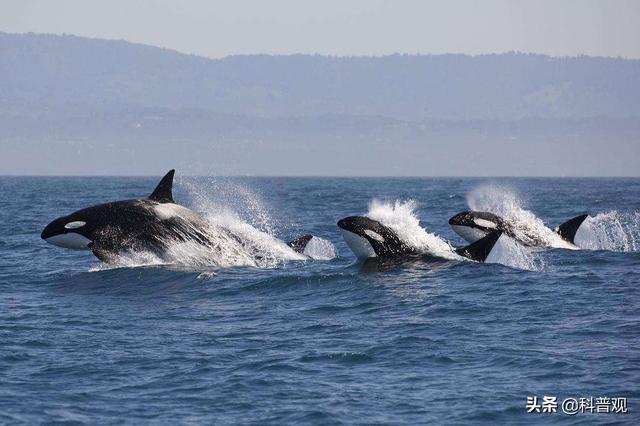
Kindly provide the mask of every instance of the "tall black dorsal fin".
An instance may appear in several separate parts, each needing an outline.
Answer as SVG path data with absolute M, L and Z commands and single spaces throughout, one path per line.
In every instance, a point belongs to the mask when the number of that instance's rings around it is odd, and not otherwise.
M 588 214 L 584 214 L 573 218 L 558 226 L 555 230 L 563 239 L 573 244 L 575 236 L 579 228 L 588 216 Z
M 148 198 L 151 200 L 156 201 L 160 203 L 173 203 L 172 190 L 173 180 L 175 171 L 176 170 L 172 169 L 163 177 L 155 189 L 152 193 Z
M 456 249 L 456 253 L 469 259 L 480 262 L 484 262 L 502 234 L 502 231 L 494 231 L 477 241 L 462 248 Z
M 298 253 L 303 254 L 306 247 L 313 237 L 313 235 L 309 234 L 308 234 L 287 243 L 288 246 Z

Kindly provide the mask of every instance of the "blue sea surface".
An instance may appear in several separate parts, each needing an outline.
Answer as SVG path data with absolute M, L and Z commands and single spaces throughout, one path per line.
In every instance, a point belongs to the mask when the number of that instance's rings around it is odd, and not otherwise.
M 308 232 L 333 242 L 338 256 L 327 260 L 284 260 L 265 267 L 240 266 L 227 268 L 184 265 L 103 266 L 90 252 L 66 250 L 40 240 L 41 229 L 54 218 L 96 203 L 147 196 L 160 178 L 88 177 L 0 177 L 0 424 L 65 423 L 69 424 L 174 423 L 243 424 L 578 424 L 611 423 L 640 424 L 640 179 L 506 178 L 178 178 L 174 190 L 175 200 L 205 214 L 223 206 L 253 226 L 286 241 Z M 372 201 L 414 200 L 421 226 L 457 247 L 465 244 L 447 225 L 448 218 L 474 204 L 497 202 L 503 208 L 520 208 L 552 227 L 585 211 L 598 219 L 603 236 L 595 250 L 549 249 L 535 252 L 509 266 L 453 260 L 436 264 L 411 264 L 377 271 L 362 267 L 342 240 L 335 221 L 351 214 L 366 214 Z M 597 414 L 527 413 L 528 396 L 567 398 L 626 397 L 628 414 Z

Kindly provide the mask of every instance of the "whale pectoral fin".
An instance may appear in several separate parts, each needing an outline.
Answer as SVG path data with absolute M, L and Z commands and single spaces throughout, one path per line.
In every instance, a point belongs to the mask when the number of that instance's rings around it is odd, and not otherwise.
M 314 236 L 310 234 L 307 234 L 287 243 L 288 246 L 298 253 L 303 254 L 307 245 L 311 240 Z
M 588 214 L 584 214 L 573 218 L 569 220 L 558 226 L 555 230 L 563 239 L 573 244 L 575 236 L 579 228 L 588 216 Z
M 97 258 L 103 262 L 108 263 L 115 263 L 117 255 L 113 251 L 109 250 L 105 247 L 95 242 L 89 243 L 89 247 L 96 258 Z
M 484 262 L 489 255 L 494 246 L 502 234 L 502 231 L 493 231 L 484 237 L 473 243 L 462 248 L 456 249 L 456 253 L 459 255 L 478 262 Z
M 148 198 L 151 200 L 156 201 L 160 203 L 173 203 L 172 188 L 175 171 L 176 170 L 172 169 L 163 177 L 155 189 L 152 193 Z

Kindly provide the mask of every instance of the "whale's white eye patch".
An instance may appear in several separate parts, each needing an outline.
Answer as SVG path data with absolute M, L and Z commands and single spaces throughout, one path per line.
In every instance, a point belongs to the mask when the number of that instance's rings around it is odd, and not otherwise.
M 66 229 L 76 229 L 82 227 L 86 225 L 86 222 L 82 221 L 75 221 L 67 223 L 64 227 Z
M 384 241 L 384 238 L 379 234 L 371 230 L 366 229 L 365 231 L 364 229 L 364 233 L 373 239 L 377 241 L 382 242 Z
M 493 222 L 486 220 L 478 218 L 474 218 L 474 222 L 479 226 L 487 228 L 492 228 L 492 229 L 497 227 L 497 225 Z

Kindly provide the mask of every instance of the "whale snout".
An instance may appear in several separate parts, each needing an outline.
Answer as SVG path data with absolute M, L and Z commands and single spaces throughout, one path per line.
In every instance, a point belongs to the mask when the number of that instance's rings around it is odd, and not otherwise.
M 346 244 L 359 259 L 364 259 L 376 256 L 375 250 L 366 237 L 367 233 L 371 233 L 370 226 L 370 219 L 360 216 L 352 216 L 341 219 L 337 223 L 337 224 L 341 231 L 341 233 Z
M 349 230 L 353 228 L 354 226 L 354 217 L 348 217 L 346 218 L 341 219 L 337 222 L 337 226 L 342 229 Z
M 358 234 L 362 234 L 367 230 L 376 230 L 381 226 L 380 223 L 365 216 L 349 216 L 338 221 L 337 224 L 339 228 Z
M 68 217 L 61 217 L 48 224 L 41 232 L 41 238 L 47 242 L 53 245 L 65 248 L 81 250 L 88 250 L 91 240 L 85 236 L 81 234 L 79 228 L 83 226 L 84 222 L 78 221 L 69 222 Z
M 51 237 L 55 236 L 58 232 L 57 228 L 58 228 L 57 224 L 57 220 L 55 220 L 47 225 L 42 231 L 41 234 L 41 239 L 46 240 Z
M 451 225 L 464 225 L 468 224 L 469 220 L 470 212 L 466 211 L 459 213 L 450 218 L 448 222 L 450 226 Z
M 63 216 L 54 220 L 45 226 L 41 233 L 41 237 L 43 240 L 47 240 L 57 235 L 62 234 L 66 231 L 64 227 L 65 221 Z

